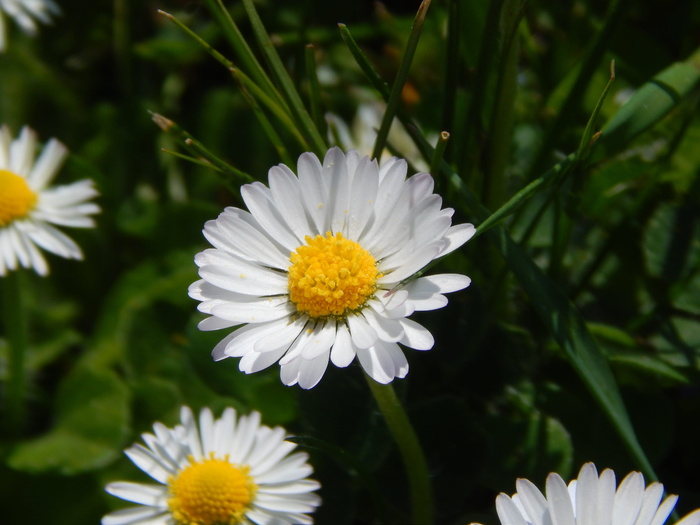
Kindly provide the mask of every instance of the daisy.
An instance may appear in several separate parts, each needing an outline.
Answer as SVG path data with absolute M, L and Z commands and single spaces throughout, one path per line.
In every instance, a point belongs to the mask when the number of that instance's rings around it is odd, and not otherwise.
M 6 47 L 6 31 L 3 13 L 14 19 L 17 24 L 28 34 L 33 35 L 37 33 L 37 21 L 47 24 L 51 22 L 51 16 L 58 14 L 60 10 L 53 0 L 0 0 L 0 52 L 4 51 Z
M 66 185 L 49 187 L 67 154 L 65 146 L 53 138 L 49 141 L 35 163 L 36 134 L 27 127 L 23 128 L 18 138 L 13 141 L 9 130 L 5 125 L 0 130 L 0 276 L 4 276 L 8 271 L 17 269 L 19 265 L 26 268 L 32 267 L 39 275 L 46 276 L 50 271 L 39 247 L 65 258 L 82 259 L 82 253 L 76 243 L 52 225 L 86 228 L 95 227 L 94 220 L 88 216 L 100 212 L 97 204 L 85 202 L 97 195 L 92 181 L 87 179 Z
M 675 506 L 677 495 L 671 495 L 662 500 L 664 486 L 656 481 L 645 487 L 644 476 L 639 472 L 630 472 L 616 488 L 615 472 L 607 468 L 599 476 L 594 463 L 585 463 L 580 471 L 578 477 L 567 485 L 557 473 L 551 473 L 546 480 L 546 497 L 528 480 L 519 478 L 516 482 L 517 493 L 510 497 L 502 492 L 496 499 L 497 512 L 502 525 L 663 525 Z M 676 525 L 700 525 L 700 508 L 681 519 Z
M 357 356 L 364 371 L 376 381 L 385 384 L 408 373 L 408 363 L 398 343 L 417 350 L 429 350 L 435 341 L 429 331 L 408 317 L 416 310 L 432 310 L 444 307 L 448 301 L 443 294 L 460 290 L 471 284 L 467 276 L 444 273 L 404 282 L 434 260 L 462 246 L 475 232 L 472 224 L 451 225 L 452 208 L 441 209 L 442 199 L 433 192 L 433 179 L 428 173 L 419 173 L 406 180 L 406 162 L 395 157 L 380 165 L 352 150 L 345 154 L 338 148 L 329 149 L 322 164 L 312 152 L 300 155 L 296 175 L 284 164 L 269 170 L 269 188 L 259 182 L 243 186 L 240 191 L 250 212 L 230 206 L 215 220 L 205 223 L 204 235 L 214 247 L 195 256 L 201 279 L 189 287 L 190 296 L 200 301 L 199 310 L 210 315 L 199 324 L 201 330 L 215 330 L 244 325 L 225 337 L 213 350 L 214 360 L 240 356 L 239 370 L 248 373 L 257 372 L 279 361 L 282 383 L 309 389 L 318 384 L 330 361 L 338 367 L 347 367 Z
M 386 110 L 386 103 L 377 99 L 372 91 L 362 88 L 352 90 L 352 97 L 358 101 L 357 109 L 350 125 L 337 115 L 332 113 L 326 113 L 325 118 L 328 125 L 328 139 L 345 150 L 355 149 L 362 155 L 372 155 L 378 131 L 382 123 L 383 116 Z M 387 139 L 393 150 L 401 152 L 410 165 L 421 171 L 430 169 L 428 165 L 415 148 L 413 141 L 408 132 L 398 118 L 394 118 Z M 438 138 L 436 134 L 431 132 L 424 135 L 430 144 L 435 144 Z M 392 156 L 388 150 L 383 150 L 381 160 L 384 162 Z
M 285 430 L 280 427 L 271 428 L 260 424 L 261 417 L 259 412 L 237 418 L 233 408 L 227 408 L 220 419 L 214 419 L 210 410 L 206 408 L 201 411 L 198 426 L 189 407 L 181 407 L 181 424 L 171 429 L 158 422 L 153 425 L 154 434 L 144 433 L 142 437 L 146 445 L 136 444 L 125 451 L 129 459 L 161 485 L 124 482 L 107 484 L 106 491 L 114 496 L 142 505 L 113 512 L 102 518 L 102 525 L 169 525 L 310 524 L 314 521 L 309 515 L 320 503 L 320 497 L 313 492 L 321 486 L 318 482 L 305 478 L 313 472 L 306 453 L 297 452 L 290 454 L 297 446 L 285 440 Z

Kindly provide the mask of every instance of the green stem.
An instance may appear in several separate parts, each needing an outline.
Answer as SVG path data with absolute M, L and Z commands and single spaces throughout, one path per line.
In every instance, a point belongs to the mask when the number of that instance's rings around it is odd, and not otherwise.
M 21 435 L 25 422 L 26 415 L 25 404 L 27 386 L 26 369 L 25 365 L 28 342 L 26 318 L 23 301 L 21 271 L 10 271 L 2 280 L 2 298 L 3 318 L 7 340 L 9 345 L 9 371 L 6 400 L 6 430 L 15 435 Z
M 403 88 L 408 78 L 411 65 L 420 37 L 423 25 L 431 0 L 423 0 L 416 15 L 401 63 L 392 87 L 390 96 L 387 102 L 387 106 L 375 141 L 372 158 L 379 159 L 386 143 L 391 126 L 398 110 Z
M 417 436 L 391 384 L 384 385 L 377 382 L 365 374 L 367 382 L 381 412 L 398 447 L 409 479 L 412 507 L 412 523 L 416 525 L 428 525 L 433 523 L 433 506 L 429 472 L 426 459 Z

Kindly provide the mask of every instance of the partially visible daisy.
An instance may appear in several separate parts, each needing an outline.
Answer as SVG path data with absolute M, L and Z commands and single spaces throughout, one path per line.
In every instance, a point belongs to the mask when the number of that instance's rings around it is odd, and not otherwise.
M 576 478 L 567 485 L 557 473 L 551 473 L 546 480 L 546 497 L 528 480 L 519 478 L 516 482 L 517 493 L 510 497 L 502 492 L 496 499 L 497 512 L 502 525 L 663 525 L 675 506 L 678 496 L 671 495 L 662 500 L 664 491 L 662 483 L 654 482 L 645 487 L 644 476 L 639 472 L 630 472 L 617 487 L 614 471 L 606 469 L 599 476 L 594 463 L 585 463 Z M 700 508 L 682 518 L 676 525 L 700 525 Z
M 211 411 L 205 408 L 200 413 L 198 426 L 191 410 L 185 406 L 181 410 L 181 424 L 171 429 L 158 422 L 153 425 L 154 434 L 144 433 L 142 437 L 146 445 L 135 444 L 124 452 L 140 468 L 160 484 L 117 482 L 107 484 L 106 491 L 115 496 L 142 505 L 113 512 L 102 518 L 102 525 L 212 525 L 267 524 L 285 525 L 314 523 L 310 515 L 320 503 L 320 497 L 314 493 L 321 484 L 306 477 L 313 473 L 306 453 L 293 451 L 297 446 L 285 440 L 286 432 L 282 427 L 271 428 L 260 423 L 261 417 L 258 411 L 238 418 L 233 408 L 226 409 L 220 419 L 214 419 Z
M 199 324 L 201 330 L 215 330 L 244 325 L 225 337 L 213 350 L 213 358 L 240 357 L 239 369 L 247 373 L 257 372 L 279 361 L 282 382 L 308 389 L 320 382 L 330 360 L 337 367 L 347 367 L 356 357 L 367 374 L 382 384 L 407 375 L 409 365 L 398 343 L 417 350 L 429 350 L 435 341 L 428 330 L 408 317 L 416 310 L 435 310 L 448 304 L 444 294 L 468 287 L 470 278 L 453 273 L 423 277 L 404 283 L 433 260 L 457 249 L 474 234 L 473 224 L 451 225 L 452 208 L 442 209 L 442 198 L 433 192 L 433 178 L 424 172 L 406 179 L 407 163 L 394 157 L 380 165 L 352 150 L 345 155 L 339 148 L 331 148 L 321 163 L 312 152 L 300 155 L 296 175 L 284 164 L 269 170 L 269 188 L 258 182 L 241 187 L 241 193 L 250 212 L 230 206 L 215 220 L 205 223 L 204 234 L 214 247 L 195 256 L 201 279 L 189 287 L 190 296 L 200 301 L 199 310 L 211 316 Z
M 51 183 L 67 155 L 66 147 L 54 138 L 49 141 L 35 162 L 35 152 L 37 144 L 36 134 L 26 126 L 22 129 L 18 138 L 13 141 L 9 129 L 5 125 L 0 130 L 0 276 L 4 276 L 8 271 L 17 269 L 19 265 L 26 268 L 33 268 L 39 274 L 45 277 L 49 272 L 49 268 L 39 248 L 68 259 L 82 259 L 82 252 L 76 243 L 52 225 L 85 228 L 95 227 L 93 219 L 89 216 L 100 212 L 98 205 L 86 201 L 96 196 L 97 192 L 91 180 L 86 179 L 66 185 L 50 187 Z
M 57 15 L 60 11 L 57 5 L 53 0 L 0 0 L 0 52 L 4 51 L 6 47 L 6 28 L 3 13 L 14 19 L 17 24 L 28 34 L 33 35 L 37 33 L 37 21 L 46 24 L 50 23 L 52 15 Z
M 377 99 L 375 95 L 366 89 L 353 89 L 352 94 L 353 98 L 358 101 L 356 112 L 350 125 L 338 116 L 332 113 L 326 113 L 325 118 L 329 126 L 329 139 L 345 150 L 355 149 L 363 156 L 372 154 L 378 131 L 381 125 L 383 116 L 386 110 L 386 103 Z M 390 145 L 405 156 L 406 160 L 418 170 L 428 170 L 429 166 L 417 151 L 409 134 L 399 119 L 395 118 L 391 126 L 387 140 Z M 426 135 L 428 142 L 434 144 L 438 137 L 434 133 Z M 392 156 L 386 149 L 382 154 L 381 162 L 388 160 Z

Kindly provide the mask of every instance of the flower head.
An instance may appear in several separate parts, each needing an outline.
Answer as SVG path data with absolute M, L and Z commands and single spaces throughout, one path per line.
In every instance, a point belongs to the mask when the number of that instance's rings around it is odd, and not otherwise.
M 312 471 L 307 454 L 293 451 L 297 446 L 285 440 L 285 430 L 280 427 L 271 428 L 261 424 L 259 412 L 237 418 L 233 408 L 226 409 L 220 419 L 214 419 L 209 409 L 201 410 L 198 427 L 190 408 L 181 408 L 181 424 L 171 429 L 158 422 L 153 425 L 154 434 L 142 434 L 146 446 L 137 443 L 125 451 L 130 459 L 161 485 L 124 482 L 109 483 L 106 489 L 110 494 L 141 505 L 113 512 L 102 518 L 102 525 L 185 525 L 290 524 L 310 524 L 314 522 L 310 515 L 320 503 L 320 497 L 313 492 L 321 486 L 318 482 L 306 478 Z
M 5 13 L 9 16 L 27 33 L 31 35 L 35 34 L 37 30 L 37 21 L 47 24 L 51 21 L 51 16 L 59 13 L 60 11 L 56 3 L 52 0 L 0 0 L 0 52 L 4 51 L 6 47 L 6 31 L 3 13 Z
M 88 216 L 100 212 L 97 204 L 85 202 L 97 195 L 91 180 L 86 179 L 66 185 L 49 187 L 67 153 L 65 146 L 53 138 L 47 143 L 38 159 L 34 160 L 36 134 L 25 126 L 17 139 L 13 141 L 8 128 L 4 126 L 0 130 L 0 276 L 4 276 L 8 270 L 15 270 L 18 266 L 34 268 L 37 273 L 43 276 L 48 275 L 49 269 L 39 247 L 65 258 L 82 259 L 82 253 L 76 243 L 52 225 L 87 228 L 94 227 L 94 221 Z
M 428 329 L 407 318 L 416 310 L 435 310 L 448 304 L 444 294 L 468 287 L 470 278 L 454 274 L 434 275 L 403 283 L 433 260 L 458 248 L 474 234 L 473 224 L 451 225 L 452 208 L 441 209 L 442 199 L 433 192 L 433 179 L 428 173 L 419 173 L 406 180 L 407 163 L 394 157 L 381 165 L 352 151 L 345 154 L 338 148 L 331 148 L 321 163 L 311 152 L 300 155 L 296 175 L 284 164 L 269 170 L 269 188 L 258 182 L 243 186 L 241 192 L 249 211 L 229 207 L 215 220 L 205 223 L 204 234 L 214 247 L 195 256 L 201 279 L 190 286 L 190 296 L 200 301 L 199 310 L 211 316 L 199 323 L 202 330 L 214 330 L 244 325 L 225 337 L 213 350 L 213 358 L 242 357 L 238 368 L 247 373 L 257 372 L 279 361 L 282 381 L 288 385 L 298 384 L 303 388 L 313 388 L 323 376 L 329 361 L 339 367 L 347 367 L 357 356 L 366 373 L 382 384 L 407 374 L 409 365 L 398 343 L 421 351 L 432 348 L 434 340 Z
M 672 495 L 662 500 L 664 486 L 656 481 L 645 487 L 644 476 L 638 472 L 630 472 L 617 487 L 614 471 L 606 469 L 599 476 L 594 463 L 585 463 L 581 469 L 577 479 L 571 481 L 568 486 L 558 474 L 552 472 L 546 480 L 546 497 L 528 480 L 519 478 L 516 482 L 517 493 L 510 497 L 502 492 L 496 499 L 497 512 L 502 525 L 663 525 L 676 504 L 677 496 Z M 675 525 L 700 525 L 700 509 L 685 516 Z

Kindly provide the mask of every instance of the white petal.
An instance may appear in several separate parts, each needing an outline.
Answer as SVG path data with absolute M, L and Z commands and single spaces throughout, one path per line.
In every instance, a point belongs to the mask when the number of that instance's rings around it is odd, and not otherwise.
M 239 363 L 239 370 L 247 374 L 255 373 L 269 367 L 270 366 L 279 361 L 286 351 L 286 348 L 280 348 L 273 351 L 269 351 L 264 353 L 253 351 L 243 355 Z
M 548 508 L 547 500 L 545 498 L 536 486 L 528 480 L 523 478 L 516 480 L 517 495 L 519 496 L 519 501 L 527 515 L 533 523 L 543 524 L 543 519 Z
M 348 315 L 346 320 L 351 336 L 353 344 L 359 348 L 368 348 L 376 343 L 378 336 L 375 330 L 371 327 L 362 314 L 358 314 L 354 315 Z
M 308 479 L 304 479 L 298 481 L 287 483 L 280 485 L 266 485 L 260 488 L 260 490 L 268 494 L 282 494 L 286 495 L 303 494 L 308 493 L 312 491 L 317 490 L 321 487 L 320 483 L 314 480 Z
M 580 471 L 577 479 L 575 497 L 576 520 L 578 525 L 598 525 L 596 521 L 597 517 L 596 514 L 598 494 L 598 486 L 599 480 L 597 471 L 595 465 L 589 462 L 583 465 Z
M 239 323 L 260 323 L 273 321 L 284 317 L 288 317 L 296 311 L 295 307 L 289 302 L 287 297 L 266 297 L 238 303 L 228 302 L 215 306 L 211 310 L 211 314 L 226 320 Z
M 687 515 L 678 522 L 677 521 L 676 525 L 700 525 L 700 509 L 694 511 Z
M 302 348 L 302 357 L 306 360 L 312 360 L 324 354 L 328 354 L 335 339 L 336 331 L 336 325 L 335 321 L 331 320 L 330 321 L 317 323 L 310 336 Z
M 408 371 L 408 365 L 402 352 L 395 343 L 385 343 L 379 340 L 377 344 L 367 349 L 357 349 L 358 358 L 365 372 L 376 381 L 382 384 L 386 384 L 392 381 L 396 377 L 404 377 Z
M 434 339 L 432 335 L 428 330 L 418 323 L 409 319 L 398 319 L 398 321 L 402 326 L 404 334 L 398 342 L 416 350 L 430 350 L 434 344 Z
M 354 240 L 358 239 L 371 218 L 377 196 L 377 192 L 379 183 L 378 174 L 378 168 L 375 161 L 371 161 L 368 157 L 364 157 L 360 162 L 356 170 L 352 182 L 350 200 L 350 213 L 346 231 L 345 231 L 347 238 Z
M 258 230 L 249 223 L 233 214 L 222 213 L 216 221 L 216 230 L 205 227 L 205 235 L 211 243 L 210 237 L 221 235 L 227 242 L 230 251 L 235 254 L 241 254 L 247 259 L 261 263 L 262 265 L 286 271 L 290 265 L 289 256 L 282 253 L 267 237 L 264 233 Z
M 24 220 L 16 223 L 21 232 L 26 235 L 36 244 L 45 250 L 65 258 L 74 259 L 82 259 L 82 252 L 74 241 L 57 229 L 44 222 L 41 223 Z
M 216 249 L 209 249 L 196 255 L 195 262 L 200 268 L 199 273 L 202 278 L 224 289 L 245 294 L 259 296 L 285 294 L 287 290 L 287 277 L 283 274 L 250 262 L 241 260 Z
M 630 525 L 635 522 L 641 508 L 645 485 L 643 475 L 638 472 L 631 472 L 622 481 L 616 493 L 614 503 L 612 520 L 615 525 Z
M 212 316 L 204 319 L 198 323 L 198 329 L 204 331 L 211 331 L 229 328 L 239 325 L 241 323 L 224 320 L 217 317 Z
M 329 353 L 327 352 L 311 360 L 301 359 L 298 380 L 299 386 L 304 389 L 310 389 L 317 385 L 321 379 L 327 367 L 329 359 Z
M 167 508 L 167 504 L 168 496 L 166 487 L 162 485 L 158 486 L 138 483 L 122 482 L 114 482 L 108 484 L 105 489 L 108 493 L 125 500 L 144 505 L 155 507 Z
M 255 352 L 262 353 L 284 349 L 286 350 L 299 335 L 306 325 L 308 321 L 308 317 L 303 317 L 292 322 L 289 322 L 285 325 L 270 333 L 258 339 L 254 344 L 254 348 Z
M 151 451 L 138 444 L 129 448 L 125 452 L 132 462 L 139 468 L 158 482 L 166 484 L 168 478 L 173 472 L 162 459 L 157 456 Z
M 473 224 L 467 223 L 455 225 L 448 230 L 444 237 L 448 242 L 438 256 L 443 256 L 450 253 L 460 247 L 473 237 L 476 231 L 476 229 Z
M 270 190 L 259 182 L 241 186 L 241 194 L 248 208 L 253 216 L 269 235 L 273 239 L 278 242 L 290 252 L 294 251 L 299 245 L 299 241 L 289 228 L 285 219 L 271 199 Z
M 315 227 L 312 227 L 302 202 L 302 197 L 299 185 L 299 180 L 287 166 L 283 165 L 273 167 L 269 170 L 268 177 L 269 184 L 272 196 L 277 207 L 295 236 L 299 245 L 303 244 L 306 236 L 315 231 Z
M 300 183 L 301 194 L 306 211 L 310 216 L 317 233 L 324 234 L 328 231 L 330 225 L 327 216 L 325 208 L 328 204 L 327 199 L 327 191 L 325 187 L 325 181 L 322 175 L 323 168 L 317 157 L 312 153 L 304 153 L 298 158 L 297 172 Z
M 435 258 L 439 250 L 439 244 L 435 243 L 423 247 L 415 252 L 410 256 L 406 260 L 401 266 L 377 279 L 378 284 L 388 286 L 392 284 L 397 284 L 401 281 L 411 276 L 424 267 Z
M 331 351 L 330 358 L 334 365 L 340 368 L 347 367 L 354 359 L 356 355 L 355 347 L 352 343 L 351 337 L 346 325 L 340 322 L 337 326 L 335 342 L 334 343 Z
M 375 331 L 380 339 L 387 342 L 399 342 L 404 336 L 404 330 L 402 324 L 397 320 L 388 318 L 381 315 L 371 308 L 367 308 L 363 310 L 363 314 L 368 323 Z
M 679 497 L 675 495 L 671 495 L 664 500 L 657 510 L 652 520 L 649 525 L 663 525 L 670 514 L 673 510 Z M 696 519 L 700 519 L 700 516 L 696 516 L 695 520 Z M 685 520 L 680 520 L 682 521 L 675 525 L 681 525 L 679 524 Z
M 287 326 L 288 320 L 285 318 L 270 322 L 252 325 L 252 324 L 247 325 L 240 328 L 233 333 L 234 337 L 231 338 L 223 349 L 218 350 L 231 357 L 240 357 L 254 350 L 256 342 L 261 338 L 270 334 L 275 333 Z
M 260 412 L 251 412 L 249 415 L 241 417 L 238 422 L 238 427 L 235 436 L 231 439 L 230 450 L 230 462 L 240 464 L 247 464 L 249 455 L 253 449 L 257 435 L 261 425 L 260 423 L 261 417 Z
M 438 293 L 442 294 L 455 292 L 463 289 L 467 287 L 471 284 L 471 279 L 465 275 L 457 274 L 436 274 L 418 278 L 406 287 L 412 291 Z
M 663 494 L 663 485 L 654 481 L 647 487 L 644 492 L 642 505 L 638 516 L 635 525 L 649 525 L 651 522 L 660 504 Z
M 547 478 L 546 484 L 547 500 L 549 504 L 549 508 L 551 513 L 552 522 L 558 525 L 576 525 L 572 504 L 566 484 L 558 474 L 552 473 Z
M 496 499 L 496 506 L 497 514 L 501 523 L 505 525 L 529 525 L 512 499 L 502 492 Z
M 26 179 L 32 168 L 37 139 L 36 141 L 36 133 L 25 125 L 21 130 L 18 138 L 13 141 L 10 147 L 10 161 L 9 170 L 21 176 Z
M 60 168 L 68 152 L 66 147 L 62 143 L 55 139 L 50 139 L 44 147 L 33 168 L 27 177 L 27 181 L 30 187 L 35 191 L 41 191 L 51 182 Z
M 328 204 L 325 210 L 328 218 L 329 230 L 333 232 L 347 232 L 346 226 L 349 219 L 350 205 L 349 199 L 350 195 L 350 183 L 347 164 L 345 156 L 339 148 L 332 148 L 328 150 L 323 162 L 323 175 L 329 190 L 329 195 Z
M 170 521 L 170 513 L 166 510 L 161 508 L 145 507 L 131 507 L 113 512 L 103 517 L 101 521 L 101 525 L 169 525 Z

